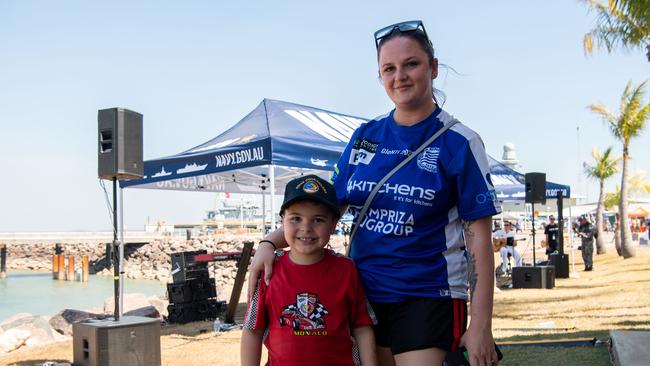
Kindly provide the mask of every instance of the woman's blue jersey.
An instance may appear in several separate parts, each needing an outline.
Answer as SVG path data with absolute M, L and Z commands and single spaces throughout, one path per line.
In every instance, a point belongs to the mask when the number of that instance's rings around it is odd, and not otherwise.
M 395 302 L 414 296 L 468 299 L 467 259 L 461 221 L 469 221 L 494 215 L 500 211 L 490 177 L 488 163 L 483 143 L 479 135 L 459 122 L 442 135 L 416 157 L 394 174 L 383 186 L 375 197 L 353 240 L 351 256 L 355 261 L 370 300 L 374 302 Z M 376 183 L 445 124 L 450 123 L 454 118 L 438 107 L 427 119 L 413 126 L 400 126 L 395 123 L 392 112 L 369 122 L 357 129 L 337 164 L 333 180 L 340 206 L 347 204 L 356 221 L 363 204 Z

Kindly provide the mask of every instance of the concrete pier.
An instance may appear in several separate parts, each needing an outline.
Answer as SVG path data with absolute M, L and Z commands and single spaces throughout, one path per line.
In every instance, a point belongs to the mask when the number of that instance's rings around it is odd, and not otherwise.
M 650 343 L 650 332 L 646 331 L 610 331 L 611 343 L 611 352 L 616 366 L 647 366 L 650 362 L 650 350 L 648 346 Z

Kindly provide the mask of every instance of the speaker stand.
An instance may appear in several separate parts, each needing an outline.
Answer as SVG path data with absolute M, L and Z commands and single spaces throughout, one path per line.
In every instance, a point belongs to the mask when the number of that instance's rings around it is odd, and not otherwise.
M 112 177 L 113 187 L 113 244 L 112 257 L 114 269 L 114 319 L 116 322 L 120 320 L 120 254 L 119 256 L 121 246 L 118 237 L 118 216 L 117 183 L 117 177 Z
M 536 252 L 535 247 L 536 243 L 535 236 L 536 231 L 535 228 L 535 217 L 534 202 L 532 202 L 532 233 L 533 253 L 533 267 L 537 266 L 536 265 Z

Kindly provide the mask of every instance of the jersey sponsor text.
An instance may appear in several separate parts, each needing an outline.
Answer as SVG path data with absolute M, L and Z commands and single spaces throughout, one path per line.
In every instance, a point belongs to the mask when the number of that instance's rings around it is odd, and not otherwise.
M 378 191 L 378 193 L 387 194 L 392 194 L 398 196 L 405 196 L 427 201 L 432 201 L 435 197 L 436 190 L 422 187 L 407 185 L 409 184 L 393 184 L 386 182 Z M 377 183 L 376 182 L 349 180 L 347 186 L 348 192 L 356 191 L 369 192 L 373 190 Z

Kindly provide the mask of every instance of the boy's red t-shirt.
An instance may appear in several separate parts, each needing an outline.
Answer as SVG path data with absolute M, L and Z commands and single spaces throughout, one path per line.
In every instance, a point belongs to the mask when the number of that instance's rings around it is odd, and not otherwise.
M 328 365 L 358 365 L 358 354 L 353 346 L 352 329 L 373 324 L 374 315 L 368 304 L 355 267 L 351 260 L 330 250 L 325 250 L 324 257 L 317 263 L 310 265 L 300 265 L 292 262 L 287 252 L 279 252 L 273 270 L 273 276 L 268 287 L 263 281 L 259 281 L 256 291 L 249 304 L 244 323 L 244 328 L 253 330 L 266 329 L 264 341 L 269 353 L 268 365 Z

